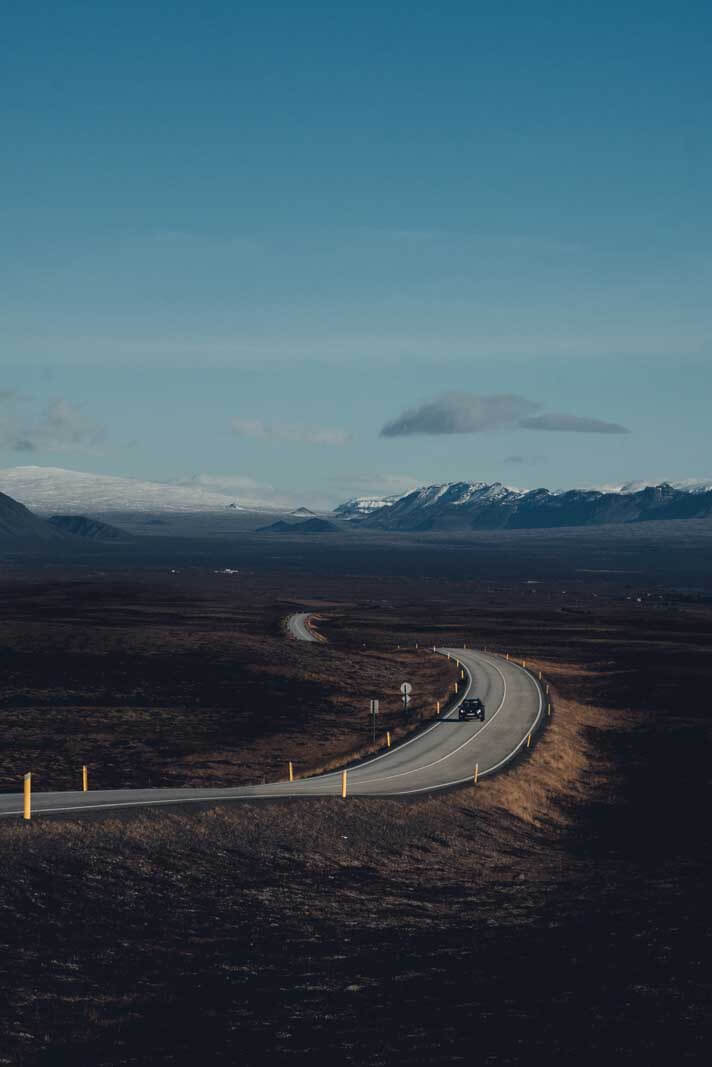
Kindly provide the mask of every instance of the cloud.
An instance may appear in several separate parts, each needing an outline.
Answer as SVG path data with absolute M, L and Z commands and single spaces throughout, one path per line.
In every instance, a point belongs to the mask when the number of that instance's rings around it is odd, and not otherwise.
M 485 395 L 453 392 L 445 394 L 432 401 L 407 410 L 382 428 L 380 436 L 393 437 L 420 434 L 438 435 L 476 433 L 501 429 L 506 427 L 578 433 L 625 434 L 630 432 L 626 427 L 599 419 L 558 413 L 534 414 L 542 405 L 515 394 L 503 394 Z M 510 458 L 508 462 L 524 461 Z
M 89 417 L 79 408 L 60 398 L 53 398 L 39 415 L 29 415 L 20 409 L 25 398 L 11 391 L 3 390 L 0 394 L 0 448 L 18 452 L 57 451 L 68 449 L 85 449 L 94 447 L 104 440 L 105 428 Z
M 512 425 L 538 409 L 540 405 L 515 394 L 483 395 L 453 392 L 445 394 L 416 408 L 408 409 L 381 429 L 381 436 L 392 437 L 420 434 L 440 435 L 483 432 Z
M 321 445 L 342 446 L 351 439 L 351 435 L 343 429 L 285 424 L 253 419 L 233 418 L 231 424 L 232 431 L 236 436 Z
M 261 483 L 249 476 L 238 474 L 220 474 L 216 475 L 203 473 L 194 476 L 188 483 L 217 491 L 230 492 L 237 490 L 254 489 L 259 489 L 271 491 L 273 487 L 265 483 Z
M 564 432 L 608 434 L 626 434 L 631 433 L 627 428 L 619 424 L 589 417 L 582 417 L 564 414 L 553 413 L 528 417 L 520 421 L 519 425 L 527 429 Z
M 522 465 L 534 465 L 546 462 L 546 457 L 537 455 L 531 456 L 515 455 L 511 455 L 504 458 L 504 462 L 506 463 Z
M 224 474 L 200 473 L 179 481 L 180 486 L 199 487 L 213 492 L 222 493 L 228 498 L 247 508 L 253 507 L 258 509 L 265 507 L 277 509 L 290 510 L 296 506 L 297 498 L 289 494 L 283 494 L 271 485 L 257 480 L 249 475 L 230 473 Z
M 410 491 L 423 483 L 423 479 L 408 474 L 388 473 L 378 473 L 376 474 L 359 474 L 342 477 L 332 480 L 340 487 L 343 496 L 368 495 L 394 495 Z

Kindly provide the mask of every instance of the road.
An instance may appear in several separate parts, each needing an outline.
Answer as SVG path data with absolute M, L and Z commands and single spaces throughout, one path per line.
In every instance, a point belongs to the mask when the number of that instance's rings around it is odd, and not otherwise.
M 310 613 L 296 613 L 287 618 L 286 623 L 288 632 L 296 639 L 304 641 L 313 642 L 324 641 L 323 637 L 311 630 L 309 623 Z
M 348 770 L 348 795 L 394 797 L 431 792 L 471 781 L 476 762 L 480 779 L 506 765 L 525 746 L 528 734 L 542 722 L 544 702 L 541 686 L 530 674 L 513 661 L 488 653 L 459 649 L 439 649 L 459 659 L 468 676 L 462 697 L 478 695 L 486 705 L 486 721 L 458 722 L 456 706 L 444 717 L 411 739 Z M 48 793 L 32 793 L 33 813 L 78 813 L 95 810 L 248 799 L 341 795 L 341 771 L 295 781 L 230 788 L 165 788 Z M 22 794 L 0 794 L 0 817 L 22 814 Z

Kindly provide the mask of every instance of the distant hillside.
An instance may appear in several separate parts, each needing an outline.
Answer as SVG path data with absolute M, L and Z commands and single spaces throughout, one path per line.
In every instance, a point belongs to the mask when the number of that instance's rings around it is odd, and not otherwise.
M 31 545 L 43 542 L 60 540 L 64 536 L 61 531 L 36 516 L 23 505 L 5 494 L 0 492 L 0 544 L 20 544 Z
M 291 512 L 292 515 L 301 517 L 308 516 L 313 516 L 314 512 L 307 508 L 302 506 L 298 508 Z
M 678 487 L 665 483 L 654 486 L 636 483 L 613 490 L 585 490 L 551 491 L 547 489 L 520 490 L 497 483 L 457 482 L 424 487 L 396 498 L 386 499 L 376 508 L 372 499 L 350 501 L 335 510 L 334 514 L 365 527 L 384 530 L 420 531 L 441 530 L 535 529 L 712 517 L 712 489 L 708 483 L 681 483 Z
M 232 498 L 196 485 L 182 486 L 143 481 L 136 479 L 39 466 L 23 466 L 0 470 L 0 485 L 37 512 L 86 515 L 107 512 L 128 512 L 135 511 L 147 513 L 225 511 L 235 502 Z M 242 510 L 236 504 L 232 510 Z
M 316 518 L 312 518 L 303 522 L 295 523 L 290 523 L 283 521 L 279 521 L 268 526 L 259 528 L 257 532 L 274 533 L 299 534 L 308 534 L 338 532 L 338 527 L 327 520 Z
M 105 542 L 129 542 L 133 539 L 129 533 L 109 524 L 80 515 L 56 515 L 49 518 L 48 522 L 63 532 L 78 536 Z

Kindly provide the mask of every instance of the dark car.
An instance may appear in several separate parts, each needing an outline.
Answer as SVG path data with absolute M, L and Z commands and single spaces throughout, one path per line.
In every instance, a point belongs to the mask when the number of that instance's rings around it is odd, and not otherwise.
M 477 719 L 484 722 L 485 716 L 485 706 L 479 698 L 468 698 L 463 701 L 459 707 L 458 712 L 460 721 L 472 719 Z

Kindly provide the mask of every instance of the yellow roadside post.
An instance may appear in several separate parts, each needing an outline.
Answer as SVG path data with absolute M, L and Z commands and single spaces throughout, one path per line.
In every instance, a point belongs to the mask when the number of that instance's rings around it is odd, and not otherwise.
M 23 816 L 25 820 L 31 820 L 31 772 L 24 775 L 24 793 Z
M 294 781 L 293 766 L 292 760 L 288 762 L 289 781 L 292 782 Z
M 475 764 L 474 779 L 474 784 L 476 785 L 478 781 L 478 763 Z
M 82 788 L 83 792 L 88 792 L 88 770 L 87 765 L 82 765 Z
M 541 669 L 538 673 L 539 680 L 542 680 L 542 674 Z
M 550 718 L 551 714 L 551 705 L 552 704 L 548 703 L 547 708 L 547 714 Z
M 523 660 L 522 663 L 522 667 L 525 668 L 526 668 L 526 660 Z
M 390 731 L 386 731 L 386 739 L 387 747 L 390 748 L 391 746 L 391 736 Z
M 465 670 L 461 669 L 460 674 L 460 678 L 464 680 L 465 674 L 464 676 L 464 671 Z
M 440 713 L 440 700 L 436 701 L 436 715 L 439 715 Z
M 458 692 L 458 685 L 457 681 L 455 682 L 454 683 L 454 693 L 457 694 Z
M 530 748 L 531 744 L 531 731 L 528 735 L 527 740 L 527 748 Z
M 347 794 L 347 770 L 343 770 L 341 778 L 341 794 L 342 798 L 346 798 Z
M 506 656 L 506 660 L 509 660 L 509 654 L 507 651 Z
M 548 696 L 549 690 L 549 685 L 547 682 L 545 691 Z

